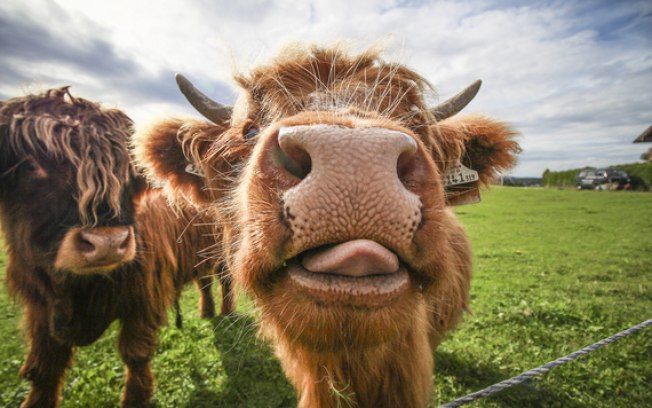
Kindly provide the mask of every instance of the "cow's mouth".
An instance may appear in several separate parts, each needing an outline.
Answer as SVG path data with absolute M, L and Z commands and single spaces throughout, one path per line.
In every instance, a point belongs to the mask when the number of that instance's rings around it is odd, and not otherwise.
M 378 243 L 368 240 L 354 240 L 338 244 L 314 249 L 305 252 L 287 262 L 287 270 L 291 283 L 303 292 L 320 302 L 375 307 L 386 305 L 409 288 L 409 275 L 407 269 L 400 261 L 396 254 Z
M 85 267 L 72 268 L 72 271 L 77 274 L 82 275 L 106 274 L 111 272 L 121 266 L 121 262 L 109 261 L 103 262 L 98 262 L 91 265 L 83 266 Z

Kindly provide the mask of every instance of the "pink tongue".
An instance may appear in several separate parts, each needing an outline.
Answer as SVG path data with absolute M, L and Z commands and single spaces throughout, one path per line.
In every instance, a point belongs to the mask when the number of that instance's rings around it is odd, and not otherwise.
M 359 277 L 382 274 L 390 274 L 398 271 L 399 267 L 398 257 L 395 254 L 376 242 L 369 240 L 360 239 L 346 242 L 326 249 L 312 251 L 308 253 L 303 257 L 302 262 L 303 267 L 310 272 L 321 273 L 328 273 L 353 277 Z

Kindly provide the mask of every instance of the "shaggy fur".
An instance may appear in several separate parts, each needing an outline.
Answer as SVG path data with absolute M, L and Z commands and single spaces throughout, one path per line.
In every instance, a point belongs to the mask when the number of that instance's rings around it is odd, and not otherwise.
M 95 225 L 98 221 L 97 210 L 101 203 L 107 202 L 112 216 L 119 216 L 121 211 L 120 195 L 122 191 L 121 185 L 129 183 L 130 163 L 126 143 L 132 131 L 130 121 L 121 111 L 114 109 L 102 110 L 97 104 L 71 96 L 67 87 L 47 91 L 43 98 L 17 98 L 12 104 L 13 108 L 11 114 L 6 116 L 7 135 L 6 148 L 18 157 L 29 156 L 32 151 L 36 154 L 64 158 L 74 165 L 76 173 L 72 175 L 78 187 L 76 199 L 82 222 L 86 225 Z M 102 140 L 108 132 L 117 133 L 116 137 Z M 74 103 L 66 103 L 66 95 Z
M 443 177 L 450 166 L 460 162 L 479 172 L 480 184 L 488 184 L 498 171 L 512 166 L 519 148 L 513 140 L 514 132 L 504 123 L 478 116 L 444 120 L 437 124 L 425 101 L 432 88 L 424 78 L 403 65 L 384 62 L 373 49 L 355 55 L 340 47 L 297 46 L 288 49 L 270 63 L 235 77 L 243 92 L 234 109 L 230 126 L 175 120 L 165 121 L 140 136 L 139 143 L 158 145 L 177 153 L 140 157 L 154 177 L 168 178 L 176 191 L 210 191 L 214 218 L 224 227 L 224 257 L 237 284 L 253 297 L 261 312 L 261 332 L 274 343 L 284 371 L 299 393 L 299 407 L 425 407 L 430 399 L 433 365 L 432 352 L 467 308 L 471 271 L 471 251 L 465 234 L 448 205 L 456 187 L 444 187 Z M 408 239 L 394 237 L 396 227 L 384 223 L 341 225 L 334 221 L 324 230 L 295 231 L 293 214 L 282 200 L 287 192 L 300 187 L 304 177 L 288 171 L 279 161 L 278 128 L 305 125 L 328 125 L 340 128 L 382 128 L 403 133 L 416 141 L 417 150 L 409 163 L 397 170 L 404 189 L 420 198 L 420 222 L 413 225 Z M 352 239 L 371 239 L 392 250 L 409 270 L 409 289 L 386 301 L 365 302 L 321 294 L 316 297 L 289 277 L 287 264 L 301 258 L 305 252 Z M 201 175 L 191 179 L 175 170 L 190 164 L 203 168 Z M 293 160 L 310 174 L 310 158 L 296 151 Z M 202 140 L 202 149 L 184 149 L 189 139 Z M 307 219 L 302 224 L 312 226 L 325 224 Z M 334 213 L 333 220 L 351 219 Z M 336 211 L 350 211 L 344 205 Z
M 148 188 L 131 164 L 128 146 L 132 129 L 132 121 L 119 110 L 103 109 L 93 102 L 70 96 L 67 87 L 3 102 L 0 106 L 0 218 L 8 254 L 7 283 L 10 293 L 19 297 L 23 305 L 23 322 L 30 351 L 19 375 L 31 382 L 31 389 L 22 407 L 52 407 L 58 405 L 64 372 L 71 363 L 75 347 L 91 344 L 99 338 L 113 320 L 120 320 L 119 352 L 127 367 L 122 406 L 143 406 L 148 404 L 153 390 L 153 377 L 150 366 L 157 342 L 158 329 L 167 321 L 167 310 L 186 283 L 194 280 L 201 289 L 201 315 L 207 317 L 215 315 L 210 286 L 216 263 L 199 255 L 196 250 L 214 246 L 212 221 L 193 208 L 173 211 L 162 191 Z M 136 259 L 109 271 L 85 275 L 53 267 L 63 240 L 69 230 L 132 226 L 136 232 Z M 220 270 L 219 274 L 223 287 L 222 313 L 229 313 L 233 307 L 228 276 Z

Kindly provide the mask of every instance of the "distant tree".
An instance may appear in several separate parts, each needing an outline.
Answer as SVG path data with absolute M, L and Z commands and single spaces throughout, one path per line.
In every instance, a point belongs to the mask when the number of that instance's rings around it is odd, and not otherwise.
M 542 177 L 542 183 L 544 186 L 548 186 L 551 184 L 550 175 L 550 171 L 547 167 L 543 172 Z
M 649 149 L 649 150 L 641 155 L 640 159 L 646 161 L 652 161 L 652 148 Z

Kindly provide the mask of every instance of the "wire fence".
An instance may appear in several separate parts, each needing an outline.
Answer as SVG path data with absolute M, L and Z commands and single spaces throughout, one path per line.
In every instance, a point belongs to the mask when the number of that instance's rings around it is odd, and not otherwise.
M 637 325 L 590 345 L 566 356 L 550 362 L 546 364 L 523 373 L 519 375 L 490 386 L 481 390 L 439 406 L 439 408 L 455 408 L 499 392 L 505 389 L 521 383 L 534 377 L 546 373 L 556 367 L 576 359 L 579 357 L 590 353 L 601 347 L 614 342 L 634 333 L 644 329 L 652 324 L 652 318 Z

